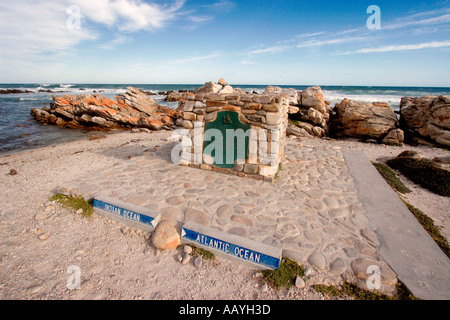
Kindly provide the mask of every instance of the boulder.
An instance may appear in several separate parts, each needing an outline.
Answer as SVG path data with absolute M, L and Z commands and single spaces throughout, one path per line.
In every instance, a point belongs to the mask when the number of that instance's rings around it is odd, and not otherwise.
M 312 125 L 312 126 L 321 128 L 322 130 L 316 129 L 316 134 L 311 132 L 310 134 L 322 137 L 329 134 L 329 124 L 330 116 L 332 111 L 328 104 L 324 100 L 323 92 L 319 86 L 313 86 L 315 87 L 310 87 L 303 91 L 299 92 L 295 91 L 295 89 L 284 89 L 284 91 L 279 93 L 288 94 L 291 98 L 290 102 L 292 107 L 293 101 L 297 99 L 295 106 L 290 108 L 289 113 L 290 117 L 300 123 L 301 122 Z M 277 92 L 277 87 L 268 87 L 267 90 L 273 92 Z M 306 129 L 308 132 L 313 130 Z
M 14 89 L 9 89 L 3 90 L 4 89 L 0 90 L 0 94 L 18 94 L 31 93 L 35 93 L 32 91 L 28 90 L 22 91 L 24 90 Z
M 152 236 L 152 243 L 157 249 L 164 250 L 173 250 L 177 248 L 180 244 L 181 240 L 180 241 L 180 236 L 172 221 L 166 220 L 159 223 L 154 232 Z
M 303 128 L 297 127 L 297 126 L 290 123 L 289 123 L 287 127 L 286 134 L 287 136 L 291 136 L 291 135 L 299 137 L 311 137 L 311 135 Z
M 227 86 L 228 84 L 222 77 L 220 80 L 219 78 L 218 84 L 222 86 Z
M 371 104 L 369 103 L 356 102 L 348 99 L 344 99 L 340 103 L 336 104 L 336 117 L 333 123 L 333 130 L 337 136 L 344 136 L 363 139 L 373 139 L 380 140 L 388 134 L 392 130 L 396 129 L 398 122 L 397 116 L 392 108 L 388 104 L 375 102 Z
M 230 94 L 234 93 L 234 89 L 229 85 L 225 85 L 219 92 L 219 93 L 224 94 Z
M 299 101 L 298 102 L 299 98 L 298 93 L 295 89 L 291 88 L 283 88 L 276 86 L 267 86 L 263 94 L 285 94 L 289 96 L 289 105 L 294 106 L 298 105 Z
M 46 111 L 42 109 L 33 109 L 32 108 L 31 113 L 33 117 L 33 118 L 40 122 L 44 122 L 45 123 L 49 121 L 50 114 Z
M 233 92 L 233 93 L 240 94 L 247 94 L 244 90 L 237 88 L 235 88 Z
M 187 95 L 183 92 L 178 92 L 171 91 L 167 92 L 167 97 L 166 95 L 165 101 L 173 102 L 178 101 L 185 99 L 185 95 Z
M 405 139 L 410 143 L 413 142 L 420 143 L 422 137 L 438 144 L 449 147 L 450 145 L 450 95 L 445 96 L 427 96 L 414 98 L 408 97 L 402 98 L 400 105 L 400 120 L 401 126 L 406 135 Z
M 61 97 L 53 96 L 53 101 L 50 108 L 32 109 L 31 114 L 35 120 L 49 124 L 54 124 L 62 127 L 77 128 L 87 127 L 98 130 L 113 129 L 146 128 L 157 130 L 174 126 L 176 121 L 181 115 L 179 111 L 158 105 L 155 100 L 136 88 L 128 87 L 126 93 L 116 97 L 116 101 L 97 95 L 86 95 L 70 96 L 66 95 Z
M 327 112 L 326 104 L 325 104 L 323 92 L 319 86 L 313 86 L 315 87 L 310 87 L 303 91 L 302 90 L 301 97 L 301 105 L 304 107 L 309 108 L 313 108 L 323 114 Z
M 235 89 L 227 83 L 224 79 L 221 79 L 216 83 L 212 81 L 205 83 L 202 87 L 198 88 L 194 91 L 195 94 L 204 93 L 211 93 L 230 94 L 235 93 Z
M 206 84 L 199 88 L 197 88 L 194 92 L 195 94 L 200 93 L 219 93 L 223 86 L 212 81 L 206 83 L 204 83 Z
M 382 143 L 384 144 L 391 145 L 395 145 L 399 146 L 403 144 L 404 140 L 404 134 L 403 130 L 399 129 L 394 129 L 396 130 L 392 130 L 383 138 Z
M 308 111 L 307 115 L 308 120 L 310 120 L 313 124 L 318 125 L 325 125 L 324 120 L 325 122 L 324 115 L 315 109 L 314 108 L 310 108 Z

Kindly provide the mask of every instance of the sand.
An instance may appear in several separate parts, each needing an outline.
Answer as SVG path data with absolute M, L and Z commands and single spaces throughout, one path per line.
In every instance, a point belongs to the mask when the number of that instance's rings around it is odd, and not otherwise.
M 317 292 L 309 286 L 278 291 L 265 286 L 258 271 L 235 262 L 220 258 L 215 261 L 205 261 L 199 269 L 192 264 L 182 265 L 177 259 L 183 250 L 160 252 L 151 247 L 148 233 L 137 230 L 128 230 L 121 224 L 97 215 L 90 218 L 84 218 L 68 209 L 64 209 L 57 206 L 47 207 L 49 199 L 59 186 L 70 180 L 78 179 L 122 163 L 131 158 L 143 155 L 146 150 L 166 144 L 171 132 L 140 133 L 118 132 L 113 134 L 99 134 L 105 137 L 97 140 L 81 140 L 24 152 L 0 158 L 0 299 L 187 299 L 258 299 L 270 299 L 316 300 L 331 299 Z M 450 199 L 435 195 L 414 184 L 406 178 L 401 178 L 413 192 L 406 196 L 407 200 L 433 219 L 446 237 L 450 237 Z M 363 143 L 351 140 L 339 141 L 308 139 L 307 144 L 325 148 L 331 144 L 364 152 L 370 160 L 395 156 L 405 150 L 415 150 L 427 157 L 448 156 L 448 151 L 424 146 L 416 147 L 407 146 L 397 147 Z M 77 267 L 81 277 L 81 289 L 71 289 L 70 283 Z M 17 170 L 17 175 L 10 175 L 11 169 Z

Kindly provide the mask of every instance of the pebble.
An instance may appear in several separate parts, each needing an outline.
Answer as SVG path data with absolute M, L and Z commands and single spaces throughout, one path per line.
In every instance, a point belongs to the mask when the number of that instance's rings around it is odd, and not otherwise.
M 267 283 L 264 283 L 261 287 L 261 291 L 263 292 L 267 292 L 269 289 L 269 287 Z
M 75 251 L 74 254 L 77 255 L 83 255 L 86 253 L 84 252 L 86 251 L 79 249 Z
M 83 212 L 84 212 L 82 208 L 81 208 L 77 210 L 76 209 L 76 214 L 83 214 Z
M 189 254 L 191 254 L 193 250 L 191 246 L 187 245 L 186 244 L 183 248 L 184 253 Z
M 297 276 L 295 282 L 295 286 L 300 289 L 304 288 L 306 284 L 304 280 L 301 277 Z
M 203 260 L 201 256 L 197 257 L 194 261 L 194 265 L 196 268 L 200 268 L 202 266 Z
M 74 198 L 79 196 L 79 194 L 78 189 L 74 188 L 72 188 L 69 192 L 71 197 L 73 197 Z
M 189 263 L 191 258 L 190 254 L 185 253 L 182 259 L 181 263 L 184 265 L 188 264 Z
M 42 213 L 40 214 L 36 214 L 34 217 L 35 220 L 39 221 L 44 220 L 48 218 L 48 215 L 46 213 Z
M 28 292 L 31 294 L 34 294 L 38 292 L 42 289 L 42 286 L 40 285 L 34 285 L 36 286 L 32 286 L 28 288 Z
M 314 272 L 311 268 L 307 267 L 304 272 L 305 276 L 309 276 L 313 274 Z
M 99 273 L 103 270 L 103 266 L 100 264 L 93 266 L 89 271 L 94 274 L 98 274 Z
M 48 239 L 49 238 L 49 234 L 47 233 L 42 233 L 38 235 L 38 238 L 42 241 L 44 241 Z

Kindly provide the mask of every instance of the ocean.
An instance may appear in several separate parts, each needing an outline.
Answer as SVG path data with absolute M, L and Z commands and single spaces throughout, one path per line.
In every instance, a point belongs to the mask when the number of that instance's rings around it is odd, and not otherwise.
M 16 89 L 23 91 L 30 90 L 34 93 L 14 94 L 0 94 L 0 155 L 6 155 L 31 149 L 87 138 L 96 133 L 91 131 L 72 129 L 63 129 L 53 126 L 45 126 L 33 120 L 30 114 L 31 108 L 40 108 L 44 106 L 49 106 L 53 95 L 99 94 L 112 99 L 116 96 L 125 92 L 129 85 L 145 91 L 149 91 L 157 95 L 152 96 L 158 103 L 176 109 L 178 102 L 164 102 L 165 95 L 158 95 L 162 92 L 184 90 L 194 90 L 203 84 L 192 85 L 174 84 L 169 85 L 159 84 L 134 84 L 130 85 L 122 84 L 0 84 L 0 90 Z M 362 102 L 385 102 L 392 106 L 394 110 L 398 110 L 401 98 L 407 96 L 416 97 L 428 95 L 450 95 L 450 88 L 426 87 L 373 87 L 351 86 L 321 86 L 326 100 L 330 101 L 332 107 L 338 102 L 345 98 Z M 239 88 L 245 91 L 262 93 L 267 85 L 233 85 L 234 88 Z M 285 88 L 294 88 L 298 90 L 303 90 L 312 85 L 304 85 L 302 86 L 279 86 Z M 42 92 L 49 90 L 53 92 Z

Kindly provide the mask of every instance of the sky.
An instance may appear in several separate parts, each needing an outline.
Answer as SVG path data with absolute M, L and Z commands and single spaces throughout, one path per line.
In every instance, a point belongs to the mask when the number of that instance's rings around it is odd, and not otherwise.
M 102 83 L 135 84 L 199 84 L 224 78 L 231 84 L 280 85 L 412 86 L 430 86 L 450 87 L 450 0 L 429 1 L 381 0 L 340 1 L 318 0 L 259 1 L 215 0 L 206 1 L 179 0 L 0 0 L 0 83 Z

